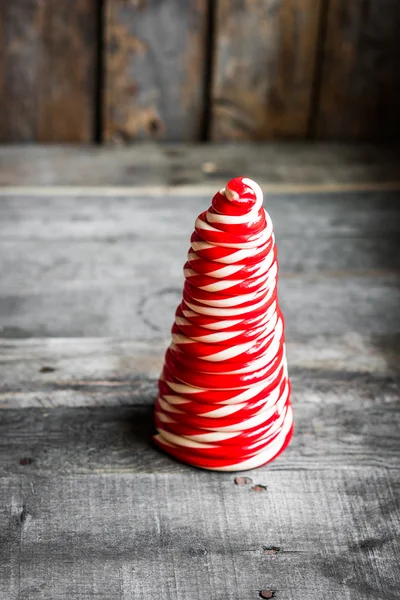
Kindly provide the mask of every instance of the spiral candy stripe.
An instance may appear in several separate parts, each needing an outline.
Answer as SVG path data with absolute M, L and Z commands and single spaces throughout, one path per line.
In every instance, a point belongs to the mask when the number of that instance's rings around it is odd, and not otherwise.
M 158 383 L 159 393 L 155 407 L 156 443 L 175 458 L 201 468 L 225 471 L 234 471 L 255 468 L 273 460 L 287 447 L 293 433 L 293 415 L 290 399 L 291 388 L 287 370 L 284 337 L 284 321 L 277 300 L 278 263 L 272 221 L 263 207 L 263 194 L 258 184 L 247 178 L 235 178 L 214 196 L 210 208 L 200 214 L 196 221 L 184 270 L 185 282 L 181 302 L 176 311 L 171 343 L 166 352 L 163 370 Z

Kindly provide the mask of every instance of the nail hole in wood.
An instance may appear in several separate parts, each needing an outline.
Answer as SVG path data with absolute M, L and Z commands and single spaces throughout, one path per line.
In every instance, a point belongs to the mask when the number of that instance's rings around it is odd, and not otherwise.
M 257 484 L 251 488 L 251 491 L 258 492 L 263 492 L 267 490 L 267 486 L 261 484 Z
M 279 551 L 280 553 L 281 549 L 280 547 L 272 546 L 263 546 L 263 554 L 268 555 L 276 555 Z
M 252 483 L 253 482 L 251 478 L 247 477 L 237 477 L 234 479 L 234 483 L 237 485 L 247 485 Z
M 277 590 L 261 590 L 259 594 L 261 598 L 266 599 L 270 599 L 274 597 L 275 597 L 276 591 Z

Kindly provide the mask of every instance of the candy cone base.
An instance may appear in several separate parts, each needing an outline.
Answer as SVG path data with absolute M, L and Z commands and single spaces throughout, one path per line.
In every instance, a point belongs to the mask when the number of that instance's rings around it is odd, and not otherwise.
M 265 465 L 274 460 L 287 448 L 291 441 L 294 430 L 292 412 L 282 431 L 282 440 L 277 449 L 270 447 L 265 451 L 239 462 L 229 461 L 225 459 L 211 458 L 207 458 L 191 453 L 188 450 L 168 442 L 158 434 L 153 436 L 153 440 L 156 445 L 179 461 L 202 469 L 226 472 L 234 472 L 250 470 Z

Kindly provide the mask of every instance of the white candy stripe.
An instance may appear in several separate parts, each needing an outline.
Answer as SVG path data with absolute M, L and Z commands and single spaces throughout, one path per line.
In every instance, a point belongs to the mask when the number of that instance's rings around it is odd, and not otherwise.
M 252 340 L 244 344 L 238 344 L 234 347 L 226 348 L 210 355 L 202 356 L 202 359 L 211 362 L 219 362 L 239 356 L 253 347 L 258 340 Z M 280 340 L 283 333 L 279 330 L 274 340 L 272 333 L 271 338 L 268 337 L 262 340 L 259 347 L 266 346 L 271 343 L 270 347 L 268 349 L 268 354 L 275 356 L 279 348 Z
M 230 339 L 245 332 L 245 330 L 238 330 L 226 331 L 223 326 L 227 322 L 219 321 L 220 325 L 217 333 L 208 333 L 201 336 L 188 338 L 197 341 L 202 341 L 206 342 L 217 341 L 222 341 L 225 339 Z M 260 320 L 254 327 L 255 330 L 261 331 L 266 330 L 270 327 L 274 326 L 276 322 L 276 312 L 270 311 L 269 318 L 263 317 L 262 321 Z M 191 322 L 184 318 L 180 317 L 175 317 L 175 323 L 179 329 L 191 327 L 196 327 Z M 189 337 L 183 331 L 182 335 Z M 275 319 L 274 323 L 272 323 L 271 319 Z M 206 329 L 203 325 L 202 329 Z M 232 326 L 231 323 L 228 328 Z M 217 327 L 213 328 L 217 330 Z
M 278 405 L 271 408 L 248 419 L 236 424 L 225 426 L 215 427 L 211 427 L 207 428 L 211 431 L 222 432 L 231 432 L 238 431 L 242 432 L 260 425 L 272 417 L 278 409 Z M 157 411 L 156 414 L 163 422 L 167 422 L 164 417 L 168 417 L 169 423 L 176 424 L 180 424 L 171 417 L 165 413 Z
M 203 442 L 204 443 L 213 443 L 219 441 L 223 441 L 237 437 L 240 435 L 240 432 L 227 432 L 223 433 L 211 432 L 206 433 L 202 433 L 197 435 L 189 436 L 181 436 L 190 440 Z
M 251 292 L 254 298 L 260 295 L 269 288 L 276 285 L 277 268 L 276 264 L 271 268 L 269 272 L 258 278 L 252 278 L 253 285 L 258 288 Z M 220 292 L 224 290 L 228 290 L 234 286 L 242 284 L 247 279 L 242 279 L 240 280 L 218 280 L 214 283 L 203 286 L 195 286 L 199 289 L 208 292 Z M 236 298 L 236 304 L 241 304 L 246 301 L 246 294 L 230 295 L 229 301 L 233 302 Z M 220 306 L 214 303 L 222 301 L 220 300 L 216 301 L 211 299 L 209 300 L 199 299 L 193 295 L 193 299 L 211 306 Z M 190 278 L 191 276 L 186 273 L 184 269 L 185 278 L 191 283 Z
M 240 375 L 248 373 L 254 373 L 255 371 L 259 371 L 266 367 L 271 361 L 271 354 L 272 352 L 270 348 L 265 353 L 256 359 L 247 366 L 237 369 L 233 371 L 221 371 L 220 374 L 225 375 L 223 374 L 230 375 Z M 278 338 L 277 344 L 279 348 L 280 339 Z M 283 354 L 283 358 L 286 358 L 284 352 Z
M 228 400 L 221 402 L 221 404 L 233 404 L 251 400 L 263 391 L 266 386 L 264 382 L 247 388 L 242 391 L 237 389 L 231 390 L 224 390 L 234 392 Z M 173 391 L 179 394 L 190 395 L 196 396 L 194 395 L 210 391 L 206 388 L 200 388 L 177 382 L 168 381 L 167 384 Z
M 290 409 L 283 428 L 274 441 L 264 450 L 250 458 L 240 462 L 219 467 L 211 467 L 203 465 L 202 467 L 207 470 L 224 471 L 226 472 L 241 471 L 253 469 L 263 465 L 271 460 L 277 455 L 284 445 L 293 423 L 293 417 L 292 412 Z M 180 447 L 168 441 L 158 434 L 154 438 L 167 448 L 176 449 Z
M 220 448 L 221 446 L 215 443 L 199 442 L 191 438 L 171 433 L 161 428 L 157 428 L 158 432 L 163 439 L 177 445 L 189 448 L 206 449 Z M 255 443 L 248 446 L 248 450 L 255 450 L 260 446 L 264 445 L 268 439 L 276 433 L 282 425 L 284 421 L 288 411 L 284 410 L 281 417 L 272 426 L 266 436 Z M 229 447 L 225 447 L 225 451 L 229 451 Z M 223 435 L 227 434 L 220 434 Z
M 263 193 L 261 187 L 253 180 L 249 178 L 243 178 L 243 183 L 247 186 L 251 188 L 254 192 L 256 196 L 256 202 L 254 206 L 253 210 L 258 210 L 262 207 L 263 203 Z
M 218 432 L 200 434 L 197 436 L 184 436 L 170 433 L 164 430 L 157 429 L 162 437 L 179 445 L 183 445 L 187 447 L 204 448 L 204 449 L 218 447 L 217 441 L 218 442 L 240 436 L 241 432 L 228 433 Z M 257 447 L 262 445 L 278 431 L 283 425 L 289 409 L 283 403 L 283 409 L 279 417 L 267 430 L 264 436 L 254 443 L 249 445 L 249 449 L 257 449 Z M 193 438 L 201 438 L 201 440 L 195 439 Z M 170 437 L 174 435 L 174 439 Z
M 205 442 L 203 443 L 211 442 L 213 443 L 227 440 L 239 435 L 243 432 L 228 433 L 224 432 L 214 432 L 201 433 L 197 435 L 189 436 L 183 436 L 189 439 L 195 441 Z M 260 433 L 265 433 L 258 441 L 264 441 L 276 432 L 282 424 L 286 416 L 287 410 L 283 402 L 283 410 L 278 419 L 271 424 L 267 429 L 263 426 L 259 429 L 252 432 L 251 437 L 257 439 Z M 286 400 L 288 399 L 289 386 L 287 384 L 282 398 Z M 250 437 L 248 441 L 252 441 Z
M 251 458 L 241 462 L 236 463 L 233 465 L 228 465 L 224 467 L 216 467 L 212 469 L 208 467 L 203 467 L 209 470 L 228 471 L 248 470 L 256 468 L 264 464 L 270 460 L 280 451 L 284 444 L 293 424 L 293 412 L 290 406 L 282 429 L 275 440 L 263 451 Z
M 202 336 L 190 338 L 183 333 L 181 334 L 190 339 L 196 341 L 202 341 L 206 342 L 211 341 L 211 336 L 217 336 L 212 338 L 215 341 L 223 341 L 226 339 L 231 339 L 231 334 L 235 333 L 237 335 L 244 332 L 244 330 L 224 331 L 233 325 L 231 321 L 217 321 L 211 331 L 218 330 L 217 334 L 210 334 Z M 266 335 L 270 333 L 277 323 L 278 315 L 276 311 L 276 302 L 274 302 L 265 314 L 265 315 L 254 327 L 255 329 L 260 330 L 265 327 L 265 333 Z M 193 325 L 187 320 L 176 316 L 175 323 L 179 328 L 185 326 L 190 327 Z M 203 325 L 202 327 L 206 329 L 211 329 L 210 327 Z M 235 324 L 240 323 L 238 322 L 234 323 Z
M 267 431 L 265 435 L 249 447 L 255 448 L 260 445 L 266 442 L 269 438 L 273 437 L 276 433 L 282 426 L 284 422 L 287 415 L 288 409 L 287 407 L 284 407 L 281 414 L 277 420 L 273 422 L 273 424 Z
M 198 448 L 207 449 L 218 448 L 218 445 L 207 444 L 194 441 L 178 435 L 174 434 L 162 429 L 158 428 L 157 429 L 158 432 L 163 439 L 177 445 L 186 447 L 191 448 Z
M 260 425 L 272 417 L 277 413 L 280 415 L 284 408 L 287 401 L 282 397 L 276 405 L 269 409 L 237 424 L 227 426 L 217 427 L 218 428 L 212 427 L 208 428 L 209 431 L 213 431 L 219 433 L 233 432 L 242 433 L 259 425 Z M 155 412 L 160 421 L 176 425 L 180 424 L 164 413 L 157 411 Z M 189 436 L 185 436 L 189 440 Z
M 250 259 L 255 258 L 265 250 L 268 246 L 272 246 L 266 256 L 269 256 L 270 252 L 274 250 L 275 244 L 275 233 L 272 231 L 270 238 L 265 244 L 256 248 L 244 250 L 243 251 L 237 250 L 233 252 L 227 249 L 226 256 L 223 253 L 225 247 L 215 244 L 211 244 L 203 240 L 194 242 L 200 250 L 214 249 L 218 247 L 222 253 L 222 256 L 209 261 L 211 262 L 215 262 L 215 266 L 216 270 L 225 268 L 219 266 L 219 263 L 229 259 L 228 265 L 232 265 L 234 267 L 240 266 L 241 269 L 245 264 L 240 262 L 237 255 L 242 256 L 242 259 Z M 197 254 L 191 243 L 187 256 L 187 260 L 191 262 L 199 260 L 203 260 L 201 256 Z M 229 270 L 223 276 L 231 274 Z
M 193 300 L 212 307 L 223 307 L 228 308 L 236 306 L 241 305 L 247 302 L 251 302 L 252 300 L 256 300 L 265 293 L 265 289 L 264 289 L 253 292 L 236 296 L 230 296 L 226 298 L 216 300 L 199 298 L 195 296 L 192 296 Z
M 223 417 L 228 416 L 246 407 L 248 403 L 243 403 L 239 405 L 238 404 L 234 405 L 226 406 L 215 409 L 206 413 L 201 413 L 202 417 L 212 418 Z M 272 391 L 267 400 L 263 400 L 257 403 L 257 405 L 260 404 L 260 409 L 265 410 L 276 404 L 279 398 L 280 390 L 280 385 Z
M 267 222 L 267 228 L 252 236 L 252 241 L 236 243 L 216 242 L 204 242 L 210 247 L 220 246 L 226 248 L 250 249 L 257 248 L 266 243 L 270 239 L 272 232 L 272 224 Z M 220 230 L 210 225 L 199 216 L 196 220 L 195 224 L 195 228 L 201 231 L 208 232 L 217 233 L 225 236 L 226 234 Z M 192 249 L 197 250 L 193 246 L 192 244 Z M 193 243 L 197 245 L 197 242 Z M 205 232 L 204 236 L 206 236 Z
M 254 345 L 255 342 L 252 340 L 248 342 L 243 344 L 238 344 L 232 347 L 226 348 L 219 350 L 211 355 L 202 356 L 202 359 L 207 361 L 214 362 L 218 362 L 236 357 L 251 349 Z M 269 340 L 264 340 L 263 345 L 267 344 Z M 216 349 L 217 351 L 218 347 L 217 345 Z M 174 338 L 174 335 L 171 337 Z
M 224 319 L 220 321 L 213 320 L 207 324 L 203 324 L 200 326 L 206 329 L 216 330 L 218 331 L 232 327 L 244 322 L 247 317 L 242 317 L 241 319 L 232 320 Z M 272 314 L 276 311 L 277 304 L 275 300 L 267 310 L 265 314 L 257 316 L 257 323 L 266 322 L 270 319 Z M 186 318 L 191 319 L 199 316 L 199 314 L 193 311 L 181 310 Z
M 181 436 L 186 439 L 204 443 L 215 443 L 228 440 L 239 436 L 244 432 L 237 431 L 239 432 L 212 432 L 200 433 L 196 435 Z M 279 428 L 287 415 L 288 409 L 284 409 L 281 416 L 268 427 L 265 433 L 260 440 L 263 441 L 274 434 Z M 253 438 L 257 438 L 259 434 L 265 431 L 265 427 L 261 427 L 261 428 L 252 432 L 251 437 Z M 286 400 L 288 395 L 288 385 L 285 391 Z M 248 441 L 252 441 L 250 437 Z
M 230 265 L 217 268 L 207 273 L 208 276 L 215 278 L 224 278 L 232 275 L 236 273 L 244 268 L 247 268 L 245 264 L 236 263 Z M 275 249 L 273 244 L 269 252 L 262 261 L 259 269 L 252 274 L 252 277 L 256 277 L 261 275 L 265 273 L 269 269 L 273 262 L 275 257 Z M 189 252 L 187 257 L 189 262 L 192 263 L 198 260 L 204 260 L 194 252 Z M 216 266 L 219 264 L 213 261 Z M 196 270 L 194 273 L 198 274 Z
M 186 336 L 178 334 L 172 334 L 171 337 L 174 343 L 179 345 L 182 344 L 192 344 L 196 343 L 195 340 Z
M 219 407 L 206 413 L 194 413 L 202 417 L 211 418 L 224 417 L 235 414 L 237 412 L 248 406 L 247 402 L 238 404 L 230 405 L 216 405 Z M 279 384 L 269 395 L 267 399 L 260 400 L 251 407 L 254 409 L 260 408 L 260 410 L 269 408 L 278 401 L 282 382 L 286 379 L 283 377 Z M 168 400 L 170 398 L 174 399 L 175 398 L 167 395 L 158 398 L 172 407 L 175 403 Z M 288 385 L 286 385 L 283 395 L 287 395 Z M 160 406 L 164 406 L 160 401 Z M 185 403 L 190 402 L 186 400 Z M 167 410 L 166 406 L 164 410 Z
M 208 334 L 201 336 L 185 336 L 189 339 L 202 343 L 217 343 L 224 342 L 239 336 L 245 333 L 245 330 L 235 330 L 233 331 L 224 331 L 213 333 Z M 256 340 L 261 339 L 266 336 L 270 334 L 272 329 L 276 323 L 276 319 L 274 324 L 260 325 L 262 326 L 257 325 L 253 330 L 256 335 L 251 339 Z
M 158 400 L 160 407 L 168 413 L 173 412 L 171 413 L 180 414 L 185 414 L 185 412 L 176 408 L 165 401 L 159 395 Z
M 216 280 L 216 282 L 201 286 L 200 285 L 198 289 L 208 292 L 220 292 L 242 284 L 244 280 Z M 259 279 L 253 278 L 252 282 L 254 287 L 260 286 L 257 291 L 264 289 L 271 284 L 267 277 L 265 275 L 262 277 L 257 278 Z M 184 275 L 190 282 L 190 278 L 199 274 L 192 275 L 187 272 L 189 270 L 184 270 Z M 265 284 L 262 287 L 261 284 Z
M 242 284 L 247 281 L 250 281 L 253 287 L 257 288 L 256 291 L 260 292 L 275 284 L 275 281 L 277 273 L 277 267 L 272 267 L 269 272 L 264 273 L 263 275 L 257 278 L 253 277 L 253 278 L 234 280 L 216 280 L 215 282 L 202 286 L 196 286 L 201 290 L 209 292 L 220 292 Z M 191 276 L 186 273 L 186 270 L 184 270 L 185 279 L 186 277 L 191 284 Z
M 176 425 L 177 423 L 173 418 L 164 413 L 162 413 L 156 410 L 155 413 L 156 415 L 159 419 L 161 421 L 168 424 L 174 424 Z
M 274 341 L 271 345 L 266 352 L 256 359 L 251 362 L 250 365 L 237 369 L 233 371 L 220 371 L 220 374 L 237 375 L 254 372 L 262 369 L 268 365 L 271 361 L 271 356 L 276 349 L 279 349 L 279 346 L 283 332 L 277 330 L 274 334 Z
M 220 330 L 220 324 L 223 323 L 226 328 L 232 327 L 237 325 L 241 323 L 244 319 L 244 318 L 241 319 L 220 321 L 216 322 L 212 322 L 208 324 L 203 324 L 202 327 L 213 330 Z M 199 316 L 197 312 L 192 311 L 182 310 L 184 316 L 190 318 L 194 318 Z
M 207 221 L 210 223 L 231 224 L 244 224 L 249 222 L 258 220 L 259 216 L 259 208 L 253 210 L 243 215 L 227 215 L 220 213 L 213 213 L 208 210 L 206 214 Z
M 206 273 L 209 277 L 218 278 L 224 278 L 233 275 L 247 266 L 243 264 L 228 265 Z M 275 257 L 274 252 L 273 246 L 271 250 L 263 260 L 258 270 L 252 273 L 253 278 L 261 276 L 269 270 Z M 192 263 L 193 259 L 189 257 L 189 259 Z
M 271 229 L 271 234 L 268 238 L 267 242 L 261 246 L 256 247 L 254 248 L 240 249 L 235 252 L 227 254 L 226 256 L 222 256 L 213 260 L 215 261 L 213 262 L 227 264 L 238 263 L 249 258 L 255 258 L 264 251 L 266 247 L 269 242 L 272 235 L 272 226 Z M 207 250 L 214 249 L 217 247 L 225 248 L 217 244 L 213 244 L 203 241 L 199 242 L 191 242 L 191 247 L 194 252 Z
M 244 315 L 249 312 L 256 310 L 266 304 L 270 299 L 275 288 L 271 288 L 270 292 L 259 302 L 246 307 L 224 308 L 212 307 L 195 305 L 188 301 L 186 301 L 187 306 L 196 312 L 203 315 L 212 316 L 220 316 L 224 317 Z
M 233 415 L 241 409 L 246 407 L 248 405 L 246 403 L 237 404 L 228 406 L 223 406 L 208 412 L 209 413 L 193 413 L 193 416 L 196 416 L 208 418 L 218 418 Z M 167 412 L 177 412 L 172 410 L 173 404 L 171 405 L 167 400 L 167 396 L 157 398 L 158 399 L 161 407 Z M 178 411 L 182 414 L 185 414 L 185 411 Z
M 181 397 L 176 395 L 164 395 L 163 398 L 165 400 L 170 404 L 173 405 L 184 405 L 189 403 L 193 401 Z
M 245 331 L 240 331 L 236 330 L 231 332 L 221 332 L 211 333 L 207 335 L 199 336 L 194 336 L 188 339 L 202 343 L 214 343 L 218 342 L 227 341 L 233 338 L 237 337 Z

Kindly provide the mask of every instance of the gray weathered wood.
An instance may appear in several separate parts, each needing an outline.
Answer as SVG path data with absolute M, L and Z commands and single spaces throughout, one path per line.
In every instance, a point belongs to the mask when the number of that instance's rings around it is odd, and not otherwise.
M 28 196 L 3 198 L 0 204 L 0 269 L 2 276 L 0 295 L 0 330 L 3 337 L 31 337 L 132 336 L 136 339 L 152 339 L 169 331 L 173 313 L 180 300 L 183 279 L 182 268 L 195 218 L 210 202 L 210 196 L 158 195 L 145 197 L 138 195 L 127 198 L 38 197 L 33 200 Z M 399 234 L 398 215 L 398 193 L 267 196 L 265 203 L 274 221 L 280 260 L 280 295 L 287 324 L 288 335 L 356 332 L 365 333 L 390 333 L 399 327 L 399 255 L 396 242 Z
M 152 184 L 164 184 L 167 179 L 167 162 L 163 156 L 160 147 L 143 145 L 138 148 L 132 146 L 129 150 L 118 148 L 108 149 L 104 147 L 66 146 L 56 146 L 48 147 L 42 146 L 6 146 L 0 147 L 0 185 L 106 185 L 147 184 L 150 175 Z
M 144 341 L 93 338 L 63 339 L 59 338 L 4 340 L 0 344 L 0 408 L 24 408 L 33 407 L 50 408 L 60 406 L 79 407 L 153 404 L 156 391 L 156 381 L 161 370 L 164 353 L 169 342 L 169 335 L 163 338 L 155 337 L 150 342 Z M 330 378 L 335 386 L 353 378 L 366 382 L 370 379 L 379 381 L 397 376 L 400 369 L 400 338 L 399 334 L 371 336 L 348 333 L 341 336 L 327 336 L 288 338 L 287 347 L 290 369 L 305 397 L 309 387 L 315 389 L 314 379 L 325 381 Z M 313 381 L 307 379 L 308 374 Z
M 175 146 L 164 149 L 170 165 L 169 183 L 174 184 L 201 184 L 208 183 L 216 186 L 223 185 L 231 178 L 242 174 L 251 177 L 261 184 L 338 184 L 368 182 L 398 181 L 400 169 L 400 154 L 395 147 L 387 148 L 368 146 L 354 146 L 335 144 L 274 143 L 264 144 L 236 144 L 207 144 L 186 148 Z
M 160 343 L 158 352 L 111 342 L 107 357 L 96 352 L 93 339 L 89 344 L 67 343 L 64 358 L 52 350 L 57 344 L 48 343 L 46 353 L 38 341 L 3 344 L 1 400 L 1 406 L 9 409 L 0 411 L 0 475 L 99 472 L 185 472 L 186 468 L 152 447 L 153 406 L 157 393 L 157 378 L 162 357 Z M 399 431 L 400 426 L 399 395 L 396 383 L 399 373 L 400 335 L 392 338 L 363 338 L 355 336 L 333 340 L 303 340 L 305 351 L 300 353 L 300 345 L 289 344 L 288 351 L 295 415 L 295 436 L 290 448 L 267 469 L 323 469 L 374 466 L 397 467 L 400 457 Z M 37 345 L 46 357 L 46 363 L 31 354 L 31 364 L 25 359 L 14 363 L 17 353 Z M 34 462 L 28 466 L 19 464 L 25 456 Z M 324 344 L 319 361 L 312 358 Z M 355 360 L 351 357 L 358 353 L 365 354 Z M 348 356 L 347 368 L 340 368 Z M 73 366 L 80 362 L 76 374 Z M 23 411 L 13 408 L 20 406 L 26 407 Z M 307 346 L 312 348 L 307 359 Z
M 34 0 L 12 1 L 2 0 L 0 4 L 0 142 L 94 142 L 95 110 L 97 7 L 96 0 Z
M 287 325 L 287 344 L 296 424 L 293 443 L 272 465 L 250 472 L 251 485 L 235 485 L 235 474 L 203 472 L 176 462 L 151 445 L 156 384 L 182 282 L 181 270 L 195 216 L 208 204 L 211 195 L 193 187 L 194 194 L 160 189 L 118 196 L 109 189 L 84 198 L 72 193 L 32 196 L 13 190 L 0 196 L 0 589 L 0 600 L 134 600 L 161 596 L 167 600 L 244 598 L 258 598 L 261 590 L 269 590 L 282 600 L 336 600 L 339 596 L 351 600 L 396 600 L 399 587 L 399 518 L 396 501 L 400 488 L 399 398 L 398 387 L 400 357 L 398 218 L 399 192 L 269 194 L 265 203 L 275 222 L 281 267 L 280 294 Z M 179 157 L 161 153 L 153 160 L 177 183 L 183 172 L 170 166 Z M 347 183 L 367 181 L 361 163 L 350 171 L 338 159 L 337 170 Z M 64 151 L 59 150 L 57 170 L 43 153 L 43 173 L 57 181 Z M 298 159 L 292 156 L 281 171 L 284 180 Z M 186 163 L 190 175 L 203 150 Z M 93 172 L 97 161 L 83 151 Z M 106 152 L 98 159 L 106 170 Z M 317 176 L 329 180 L 322 166 Z
M 161 139 L 176 141 L 200 140 L 202 123 L 204 91 L 204 65 L 206 49 L 207 0 L 170 0 L 166 2 L 151 0 L 144 2 L 127 2 L 123 0 L 105 0 L 105 46 L 104 50 L 105 76 L 104 139 L 119 142 L 124 142 L 136 139 Z
M 326 28 L 321 55 L 322 62 L 319 85 L 319 102 L 316 108 L 316 134 L 319 139 L 364 140 L 372 141 L 387 140 L 397 140 L 400 132 L 400 123 L 398 107 L 400 100 L 400 47 L 398 33 L 400 22 L 400 3 L 395 0 L 337 0 L 327 3 Z
M 317 50 L 321 0 L 219 0 L 216 4 L 216 30 L 214 72 L 212 92 L 211 129 L 211 138 L 215 140 L 261 140 L 279 138 L 306 138 L 312 106 L 314 75 Z
M 242 174 L 253 178 L 260 183 L 273 184 L 361 184 L 377 182 L 400 181 L 400 154 L 396 148 L 385 148 L 369 146 L 354 146 L 335 144 L 275 144 L 264 145 L 239 144 L 231 145 L 201 145 L 193 146 L 171 145 L 165 146 L 142 144 L 124 148 L 57 146 L 46 147 L 19 146 L 0 146 L 0 186 L 11 185 L 60 185 L 97 186 L 200 185 L 208 184 L 217 190 L 231 178 Z
M 135 600 L 161 597 L 170 600 L 240 598 L 258 599 L 261 589 L 276 590 L 276 597 L 285 600 L 332 600 L 339 597 L 354 600 L 397 600 L 400 582 L 397 561 L 399 553 L 399 516 L 395 498 L 399 490 L 398 476 L 381 468 L 350 468 L 346 470 L 253 473 L 253 482 L 267 484 L 266 492 L 252 492 L 249 486 L 236 486 L 232 475 L 193 471 L 175 475 L 151 474 L 86 475 L 40 478 L 30 475 L 20 479 L 12 477 L 3 479 L 0 491 L 1 562 L 0 597 L 9 600 L 67 598 L 77 600 Z M 264 548 L 279 548 L 275 555 Z

